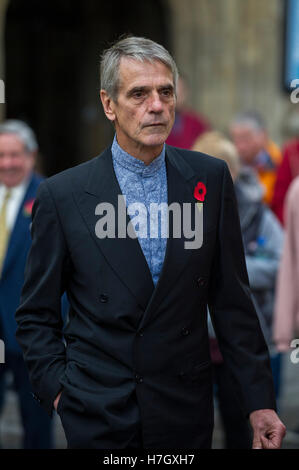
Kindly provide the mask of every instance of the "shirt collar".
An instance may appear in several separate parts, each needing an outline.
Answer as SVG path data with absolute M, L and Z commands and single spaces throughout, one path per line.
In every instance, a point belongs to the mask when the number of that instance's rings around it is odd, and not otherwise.
M 143 161 L 136 158 L 132 156 L 125 151 L 120 147 L 118 143 L 115 135 L 111 148 L 113 160 L 114 162 L 130 171 L 145 177 L 153 176 L 157 172 L 159 171 L 163 164 L 165 164 L 165 145 L 164 143 L 162 151 L 149 165 L 145 165 Z

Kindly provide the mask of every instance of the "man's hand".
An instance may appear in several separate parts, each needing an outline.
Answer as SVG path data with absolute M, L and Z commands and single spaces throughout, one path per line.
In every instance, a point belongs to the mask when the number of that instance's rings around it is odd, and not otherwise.
M 261 410 L 257 410 L 251 413 L 249 417 L 250 423 L 253 429 L 253 442 L 252 449 L 277 449 L 281 448 L 282 441 L 286 433 L 286 428 L 280 420 L 277 415 L 275 411 L 270 409 L 263 409 Z
M 60 392 L 56 398 L 53 405 L 55 410 L 56 411 L 57 411 L 58 401 L 59 403 L 60 397 L 62 392 Z

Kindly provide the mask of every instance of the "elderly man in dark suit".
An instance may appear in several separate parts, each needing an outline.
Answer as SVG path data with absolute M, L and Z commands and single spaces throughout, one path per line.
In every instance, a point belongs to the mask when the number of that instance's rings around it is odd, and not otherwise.
M 26 260 L 31 243 L 30 229 L 32 208 L 37 189 L 42 179 L 33 171 L 35 164 L 35 156 L 38 149 L 36 138 L 33 132 L 26 123 L 16 120 L 8 120 L 0 125 L 0 273 L 0 336 L 5 345 L 5 363 L 0 365 L 0 407 L 3 408 L 6 385 L 7 372 L 11 371 L 14 382 L 14 387 L 18 395 L 24 433 L 23 438 L 23 448 L 52 448 L 52 438 L 51 421 L 45 410 L 38 407 L 33 397 L 28 375 L 21 350 L 15 338 L 16 326 L 14 314 L 19 304 L 21 292 L 24 281 L 24 272 Z
M 253 448 L 279 448 L 286 429 L 277 416 L 268 353 L 250 295 L 233 186 L 227 166 L 220 160 L 198 153 L 173 148 L 164 144 L 174 122 L 177 73 L 175 62 L 163 47 L 147 39 L 130 37 L 120 40 L 103 54 L 101 65 L 101 98 L 105 114 L 115 127 L 116 134 L 112 145 L 96 158 L 52 177 L 41 184 L 33 210 L 33 244 L 28 260 L 21 304 L 16 314 L 18 325 L 17 338 L 24 351 L 37 399 L 51 415 L 54 407 L 61 417 L 69 448 L 210 448 L 213 428 L 213 400 L 207 317 L 208 304 L 223 356 L 232 374 L 238 396 L 254 430 Z M 63 291 L 68 293 L 70 304 L 69 322 L 63 332 L 59 303 Z M 187 206 L 192 224 L 203 221 L 193 232 L 195 238 L 202 227 L 203 241 L 189 246 L 191 230 L 179 230 L 183 225 L 186 229 Z M 155 218 L 152 209 L 162 205 L 177 209 Z

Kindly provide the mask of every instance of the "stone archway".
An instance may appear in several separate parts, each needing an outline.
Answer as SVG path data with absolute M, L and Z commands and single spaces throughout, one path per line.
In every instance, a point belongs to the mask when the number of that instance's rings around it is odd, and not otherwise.
M 163 0 L 135 0 L 104 2 L 93 0 L 74 2 L 67 0 L 25 0 L 11 0 L 7 10 L 5 40 L 6 60 L 6 94 L 7 98 L 6 117 L 25 119 L 33 128 L 37 134 L 41 149 L 44 174 L 50 175 L 96 155 L 110 142 L 113 131 L 103 114 L 98 96 L 99 87 L 98 64 L 100 53 L 109 43 L 125 33 L 147 36 L 169 47 L 168 36 L 167 9 Z

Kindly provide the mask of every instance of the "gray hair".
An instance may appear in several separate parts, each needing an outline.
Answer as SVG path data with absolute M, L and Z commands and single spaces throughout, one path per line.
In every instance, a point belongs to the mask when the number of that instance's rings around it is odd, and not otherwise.
M 24 122 L 20 120 L 14 120 L 10 119 L 12 120 L 7 120 L 0 124 L 0 134 L 14 134 L 22 141 L 27 152 L 34 152 L 38 150 L 38 145 L 36 137 L 32 129 Z
M 104 51 L 101 57 L 100 68 L 101 82 L 101 86 L 114 101 L 117 99 L 119 86 L 119 67 L 121 58 L 126 57 L 143 62 L 147 61 L 152 63 L 155 61 L 160 61 L 169 68 L 172 72 L 175 90 L 176 88 L 178 77 L 178 71 L 174 60 L 167 50 L 161 45 L 151 40 L 141 37 L 126 37 L 126 38 L 119 40 L 108 49 Z
M 254 111 L 246 111 L 236 115 L 233 120 L 231 125 L 233 126 L 240 125 L 244 125 L 250 127 L 252 130 L 257 131 L 262 131 L 266 130 L 266 125 L 264 120 L 260 114 L 258 112 Z

